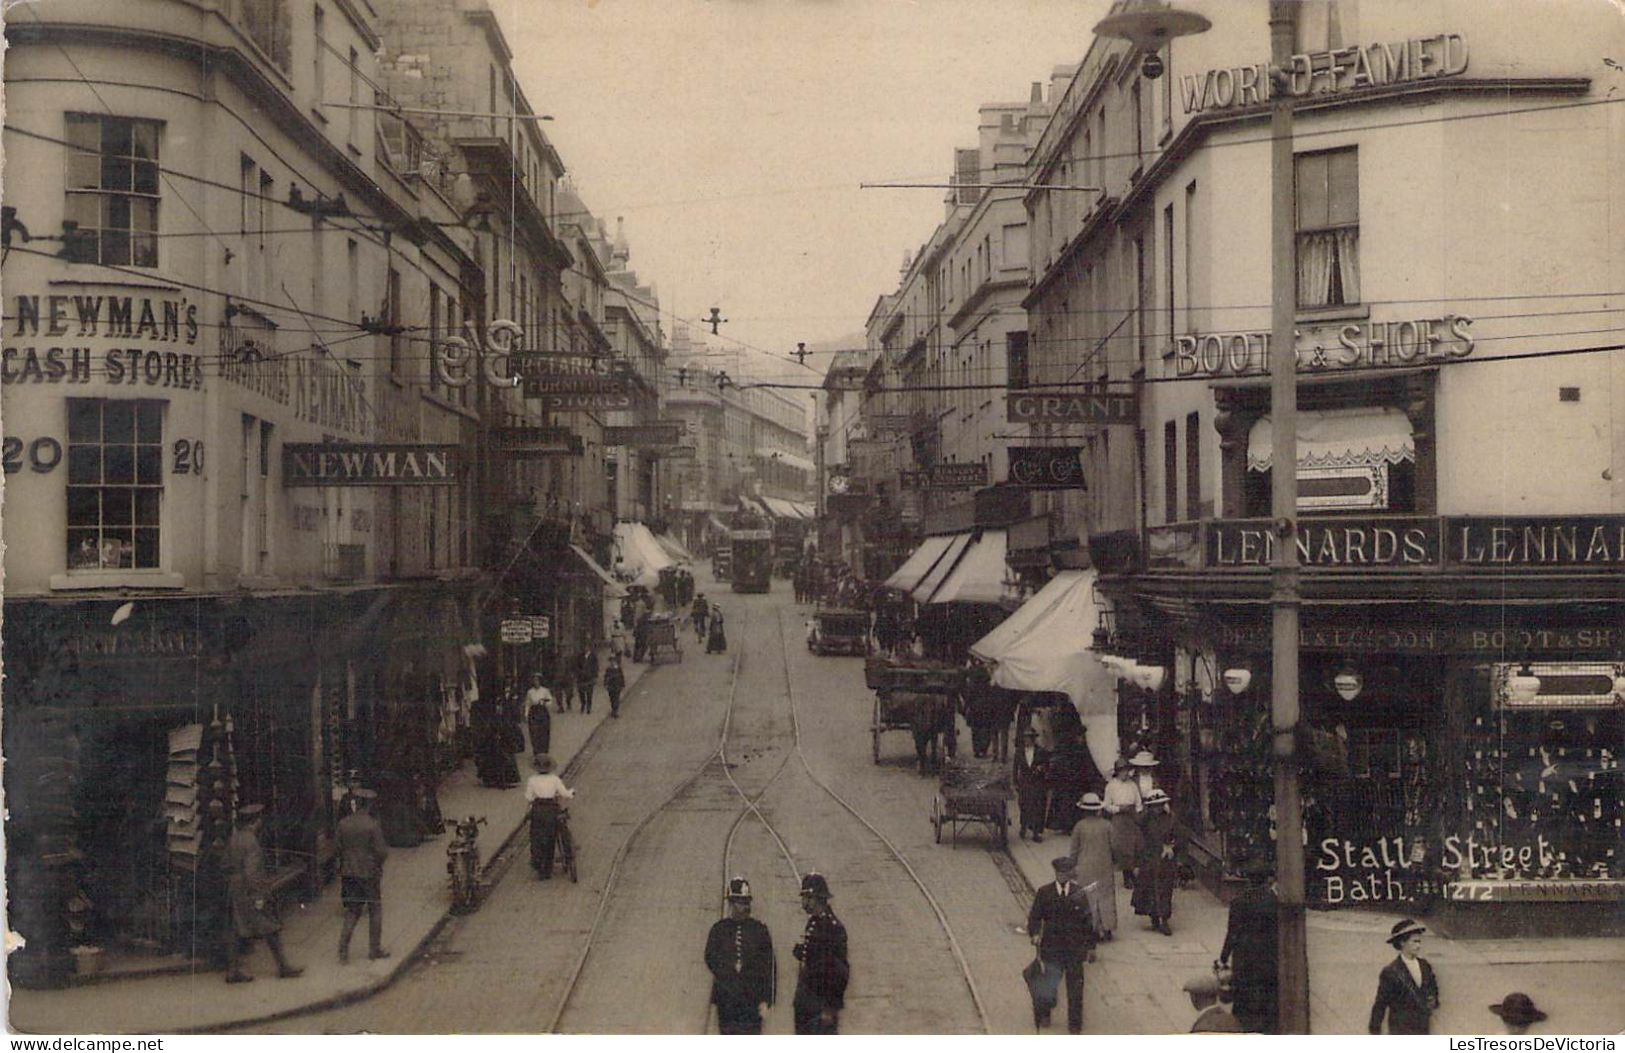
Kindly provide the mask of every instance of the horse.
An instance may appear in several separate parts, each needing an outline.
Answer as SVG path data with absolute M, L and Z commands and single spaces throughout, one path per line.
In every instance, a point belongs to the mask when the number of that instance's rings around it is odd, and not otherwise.
M 930 774 L 941 770 L 943 754 L 951 758 L 956 752 L 954 710 L 950 696 L 938 693 L 898 692 L 894 697 L 911 698 L 913 703 L 910 725 L 915 744 L 919 773 Z

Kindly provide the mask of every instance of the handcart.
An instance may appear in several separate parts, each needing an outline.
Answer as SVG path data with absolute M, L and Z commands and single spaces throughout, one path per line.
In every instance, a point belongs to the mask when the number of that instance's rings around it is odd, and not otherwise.
M 664 654 L 672 661 L 681 662 L 683 657 L 676 624 L 670 617 L 652 619 L 648 627 L 647 652 L 650 665 L 662 660 L 660 656 Z
M 962 763 L 949 759 L 941 772 L 938 791 L 932 801 L 931 820 L 937 843 L 941 843 L 945 827 L 950 831 L 952 843 L 956 845 L 959 831 L 970 823 L 986 823 L 1002 848 L 1006 845 L 1009 821 L 1007 804 L 1011 793 L 1009 769 L 1002 764 Z

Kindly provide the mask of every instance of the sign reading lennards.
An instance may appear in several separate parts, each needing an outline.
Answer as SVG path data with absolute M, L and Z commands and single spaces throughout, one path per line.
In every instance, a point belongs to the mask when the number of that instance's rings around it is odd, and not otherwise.
M 463 466 L 461 448 L 454 445 L 399 444 L 385 445 L 329 443 L 285 444 L 283 448 L 283 486 L 450 486 L 457 482 Z

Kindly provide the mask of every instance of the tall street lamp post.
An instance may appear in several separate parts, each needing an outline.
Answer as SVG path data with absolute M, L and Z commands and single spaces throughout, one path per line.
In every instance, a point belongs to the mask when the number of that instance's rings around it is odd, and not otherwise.
M 1272 648 L 1272 712 L 1279 944 L 1278 1000 L 1280 1032 L 1306 1034 L 1309 1029 L 1308 971 L 1305 934 L 1303 824 L 1296 751 L 1298 724 L 1300 591 L 1296 528 L 1297 498 L 1297 436 L 1295 200 L 1292 97 L 1289 70 L 1295 41 L 1296 0 L 1270 0 L 1271 230 L 1271 416 L 1274 452 L 1271 476 L 1273 530 L 1276 541 L 1271 573 Z M 1095 34 L 1129 40 L 1144 54 L 1141 75 L 1156 80 L 1167 68 L 1159 53 L 1175 37 L 1203 32 L 1212 26 L 1206 18 L 1156 0 L 1142 0 L 1114 13 L 1093 27 Z

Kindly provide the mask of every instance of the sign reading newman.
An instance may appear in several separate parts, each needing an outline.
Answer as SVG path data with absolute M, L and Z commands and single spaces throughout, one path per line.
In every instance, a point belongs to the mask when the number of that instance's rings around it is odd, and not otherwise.
M 311 444 L 284 444 L 283 449 L 283 487 L 308 486 L 391 486 L 395 485 L 448 486 L 457 483 L 462 467 L 462 449 L 454 445 L 397 444 L 393 445 L 315 443 Z

